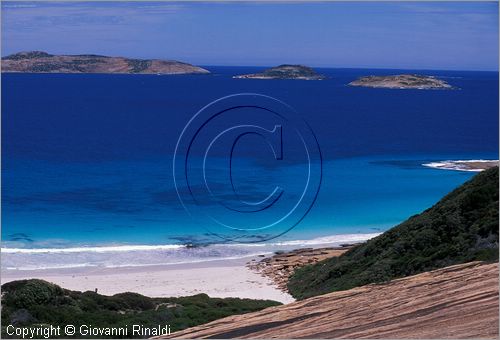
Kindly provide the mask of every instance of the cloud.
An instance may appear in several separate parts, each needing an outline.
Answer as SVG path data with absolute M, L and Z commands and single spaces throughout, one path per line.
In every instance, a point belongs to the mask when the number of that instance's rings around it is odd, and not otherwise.
M 19 4 L 5 3 L 6 2 L 2 3 L 2 9 L 20 8 L 31 8 L 38 7 L 34 4 Z
M 27 28 L 34 29 L 41 29 L 49 27 L 54 27 L 61 29 L 84 26 L 92 30 L 92 25 L 113 26 L 119 24 L 127 25 L 134 24 L 148 24 L 161 23 L 165 21 L 167 16 L 177 13 L 182 10 L 185 6 L 178 4 L 161 4 L 139 5 L 136 3 L 95 3 L 91 2 L 79 3 L 40 3 L 40 5 L 11 3 L 1 5 L 4 12 L 2 17 L 3 21 L 3 29 L 10 31 L 23 30 Z

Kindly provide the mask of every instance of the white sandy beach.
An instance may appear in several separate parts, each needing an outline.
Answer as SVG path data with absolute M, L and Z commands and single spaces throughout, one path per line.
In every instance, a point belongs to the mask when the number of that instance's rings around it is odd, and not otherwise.
M 108 295 L 130 291 L 153 297 L 168 297 L 187 296 L 201 293 L 205 293 L 212 297 L 234 297 L 258 299 L 268 299 L 288 303 L 294 301 L 291 296 L 282 292 L 275 287 L 271 281 L 248 269 L 245 264 L 253 258 L 244 258 L 235 260 L 224 260 L 190 264 L 134 267 L 107 268 L 93 267 L 55 269 L 33 270 L 2 270 L 1 284 L 11 281 L 23 279 L 36 278 L 55 283 L 66 289 L 84 291 L 98 289 L 98 293 Z
M 171 297 L 186 296 L 204 293 L 212 297 L 232 297 L 273 300 L 285 303 L 295 301 L 290 295 L 282 292 L 272 280 L 248 268 L 246 263 L 259 261 L 278 250 L 283 251 L 305 248 L 319 248 L 362 242 L 380 234 L 368 233 L 366 234 L 346 234 L 326 236 L 308 240 L 295 240 L 272 244 L 254 245 L 211 245 L 207 247 L 190 248 L 177 245 L 128 245 L 89 247 L 57 248 L 23 248 L 5 247 L 1 248 L 1 283 L 17 280 L 34 278 L 46 280 L 67 289 L 79 291 L 97 291 L 101 294 L 110 295 L 126 292 L 134 292 L 153 297 Z M 168 261 L 192 261 L 183 263 Z M 225 258 L 214 257 L 222 254 Z

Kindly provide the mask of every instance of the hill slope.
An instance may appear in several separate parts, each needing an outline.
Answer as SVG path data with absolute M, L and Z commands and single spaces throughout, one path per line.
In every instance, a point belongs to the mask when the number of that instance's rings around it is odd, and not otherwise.
M 420 214 L 413 217 L 375 238 L 348 251 L 339 257 L 327 259 L 316 264 L 298 269 L 291 277 L 288 283 L 288 289 L 294 297 L 301 299 L 334 291 L 344 290 L 371 283 L 378 283 L 451 265 L 475 260 L 498 261 L 498 166 L 482 172 L 440 200 L 436 205 Z
M 97 55 L 53 55 L 40 51 L 30 51 L 28 52 L 21 52 L 2 58 L 2 72 L 39 73 L 109 73 L 132 74 L 206 74 L 210 73 L 208 70 L 185 63 L 169 60 L 160 60 L 154 59 L 150 60 L 123 58 L 125 57 L 112 57 Z
M 369 285 L 345 291 L 330 293 L 244 315 L 233 316 L 171 334 L 170 338 L 255 338 L 259 339 L 280 338 L 290 339 L 307 338 L 322 338 L 326 339 L 343 338 L 386 338 L 398 339 L 411 338 L 423 339 L 436 338 L 498 338 L 498 265 L 473 262 L 449 267 L 428 272 L 378 285 Z

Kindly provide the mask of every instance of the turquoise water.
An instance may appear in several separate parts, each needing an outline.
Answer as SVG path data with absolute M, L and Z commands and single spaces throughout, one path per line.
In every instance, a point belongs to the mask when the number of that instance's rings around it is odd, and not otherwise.
M 117 266 L 173 263 L 237 257 L 291 247 L 341 243 L 365 239 L 380 233 L 431 206 L 447 193 L 470 178 L 475 173 L 432 169 L 421 165 L 433 161 L 464 159 L 498 159 L 498 74 L 485 72 L 436 72 L 461 90 L 449 91 L 383 90 L 345 87 L 346 83 L 360 75 L 385 72 L 378 70 L 321 70 L 331 77 L 323 82 L 232 80 L 231 75 L 255 70 L 251 68 L 212 68 L 216 75 L 167 77 L 148 76 L 60 75 L 7 75 L 2 78 L 4 105 L 2 119 L 2 246 L 5 252 L 2 261 L 5 268 L 28 268 L 97 265 Z M 257 138 L 242 141 L 233 165 L 233 176 L 237 191 L 245 201 L 257 202 L 265 198 L 277 186 L 284 189 L 277 210 L 264 209 L 262 214 L 227 214 L 220 204 L 209 202 L 183 208 L 173 182 L 172 161 L 178 136 L 189 119 L 203 106 L 220 97 L 239 92 L 258 92 L 277 98 L 292 106 L 314 131 L 321 149 L 323 174 L 319 193 L 309 213 L 290 231 L 278 237 L 285 227 L 258 229 L 284 214 L 297 198 L 304 184 L 303 175 L 307 167 L 288 138 L 283 141 L 283 160 L 275 160 L 265 143 Z M 221 198 L 231 202 L 231 190 L 225 184 L 227 162 L 216 149 L 207 174 Z M 230 226 L 244 227 L 245 241 L 262 241 L 255 244 L 229 244 L 219 235 L 232 236 L 242 232 L 223 227 L 206 217 L 206 213 L 230 221 Z M 258 117 L 259 113 L 245 111 L 236 120 Z M 265 124 L 272 128 L 276 123 L 270 118 Z M 46 249 L 40 253 L 29 249 Z M 22 252 L 7 249 L 26 249 Z
M 13 226 L 5 231 L 4 243 L 10 242 L 27 246 L 42 247 L 128 243 L 139 244 L 169 244 L 200 243 L 220 241 L 205 234 L 214 226 L 201 224 L 182 208 L 174 188 L 171 184 L 170 161 L 159 159 L 130 162 L 120 161 L 94 164 L 80 163 L 65 166 L 39 161 L 21 161 L 5 171 L 4 183 L 11 183 L 20 188 L 17 192 L 17 201 L 8 203 L 13 206 L 12 212 L 4 214 L 4 226 Z M 475 155 L 446 155 L 430 157 L 419 156 L 399 158 L 385 156 L 350 158 L 327 161 L 323 164 L 324 178 L 317 201 L 303 222 L 279 240 L 304 239 L 339 234 L 380 232 L 433 205 L 444 195 L 471 177 L 475 173 L 427 168 L 420 165 L 427 162 L 445 159 L 495 158 L 492 154 Z M 276 176 L 286 173 L 293 181 L 295 168 L 279 171 Z M 258 174 L 267 170 L 255 165 L 251 170 Z M 57 193 L 51 192 L 55 186 L 59 189 Z M 21 240 L 11 240 L 17 236 Z

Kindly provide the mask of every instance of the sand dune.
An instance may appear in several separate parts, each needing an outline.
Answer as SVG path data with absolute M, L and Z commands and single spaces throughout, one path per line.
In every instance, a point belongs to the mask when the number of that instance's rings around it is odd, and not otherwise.
M 170 338 L 499 338 L 498 264 L 486 264 L 478 262 L 465 263 L 393 281 L 379 285 L 369 285 L 344 291 L 327 294 L 249 314 L 229 317 L 171 334 Z

